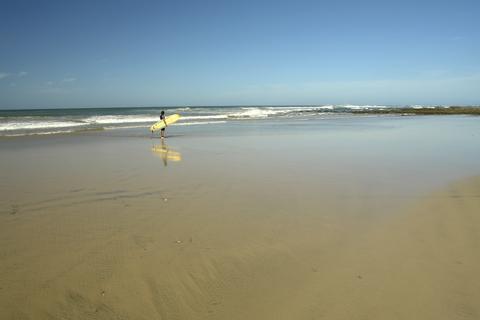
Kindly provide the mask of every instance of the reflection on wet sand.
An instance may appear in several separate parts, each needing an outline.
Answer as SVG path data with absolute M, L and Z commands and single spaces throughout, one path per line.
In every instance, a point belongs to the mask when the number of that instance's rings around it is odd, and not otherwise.
M 166 145 L 164 141 L 162 141 L 161 144 L 154 144 L 152 147 L 152 152 L 159 156 L 162 160 L 165 166 L 167 166 L 168 162 L 169 161 L 178 162 L 182 160 L 181 153 L 177 151 L 175 151 L 168 146 Z

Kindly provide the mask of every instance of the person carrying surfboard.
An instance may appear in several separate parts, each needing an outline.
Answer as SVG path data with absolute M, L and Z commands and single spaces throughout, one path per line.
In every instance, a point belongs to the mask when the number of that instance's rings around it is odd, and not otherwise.
M 166 120 L 165 113 L 162 109 L 160 116 L 160 121 L 163 121 L 165 123 L 165 127 L 161 129 L 161 134 L 160 132 L 161 138 L 162 139 L 166 138 L 165 137 L 165 128 L 168 126 Z
M 153 136 L 153 133 L 160 130 L 160 136 L 162 139 L 165 138 L 165 128 L 170 125 L 178 121 L 181 117 L 179 114 L 175 114 L 167 116 L 166 116 L 164 111 L 161 111 L 160 118 L 161 119 L 150 127 L 150 130 Z

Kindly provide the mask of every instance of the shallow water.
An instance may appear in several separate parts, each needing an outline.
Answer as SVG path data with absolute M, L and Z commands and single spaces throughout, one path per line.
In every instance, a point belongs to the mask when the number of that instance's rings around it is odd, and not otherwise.
M 160 110 L 165 110 L 167 114 L 179 113 L 182 117 L 179 122 L 171 126 L 185 126 L 214 125 L 234 121 L 246 121 L 262 119 L 272 120 L 277 119 L 315 120 L 357 117 L 361 115 L 353 115 L 351 111 L 366 110 L 386 110 L 402 108 L 402 106 L 372 106 L 366 105 L 362 106 L 346 105 L 318 105 L 316 106 L 260 106 L 216 107 L 178 107 L 102 108 L 9 110 L 0 110 L 0 137 L 10 137 L 30 135 L 52 135 L 90 131 L 111 130 L 130 128 L 148 128 L 159 119 Z M 428 106 L 414 106 L 415 109 L 432 108 Z

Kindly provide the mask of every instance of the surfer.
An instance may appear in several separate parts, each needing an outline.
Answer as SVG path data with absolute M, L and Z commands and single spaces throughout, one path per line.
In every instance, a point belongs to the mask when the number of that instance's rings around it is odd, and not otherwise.
M 160 121 L 163 121 L 165 124 L 165 128 L 163 128 L 160 130 L 161 139 L 164 139 L 165 137 L 165 129 L 168 126 L 166 122 L 165 112 L 162 109 L 160 116 Z

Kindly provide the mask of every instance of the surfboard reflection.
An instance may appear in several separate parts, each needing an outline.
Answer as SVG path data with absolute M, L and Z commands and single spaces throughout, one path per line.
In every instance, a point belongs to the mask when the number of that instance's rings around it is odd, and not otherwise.
M 161 158 L 164 164 L 164 166 L 167 166 L 169 161 L 174 162 L 178 162 L 182 160 L 181 153 L 177 151 L 175 151 L 168 146 L 162 140 L 161 144 L 154 144 L 152 147 L 152 152 L 157 155 Z

